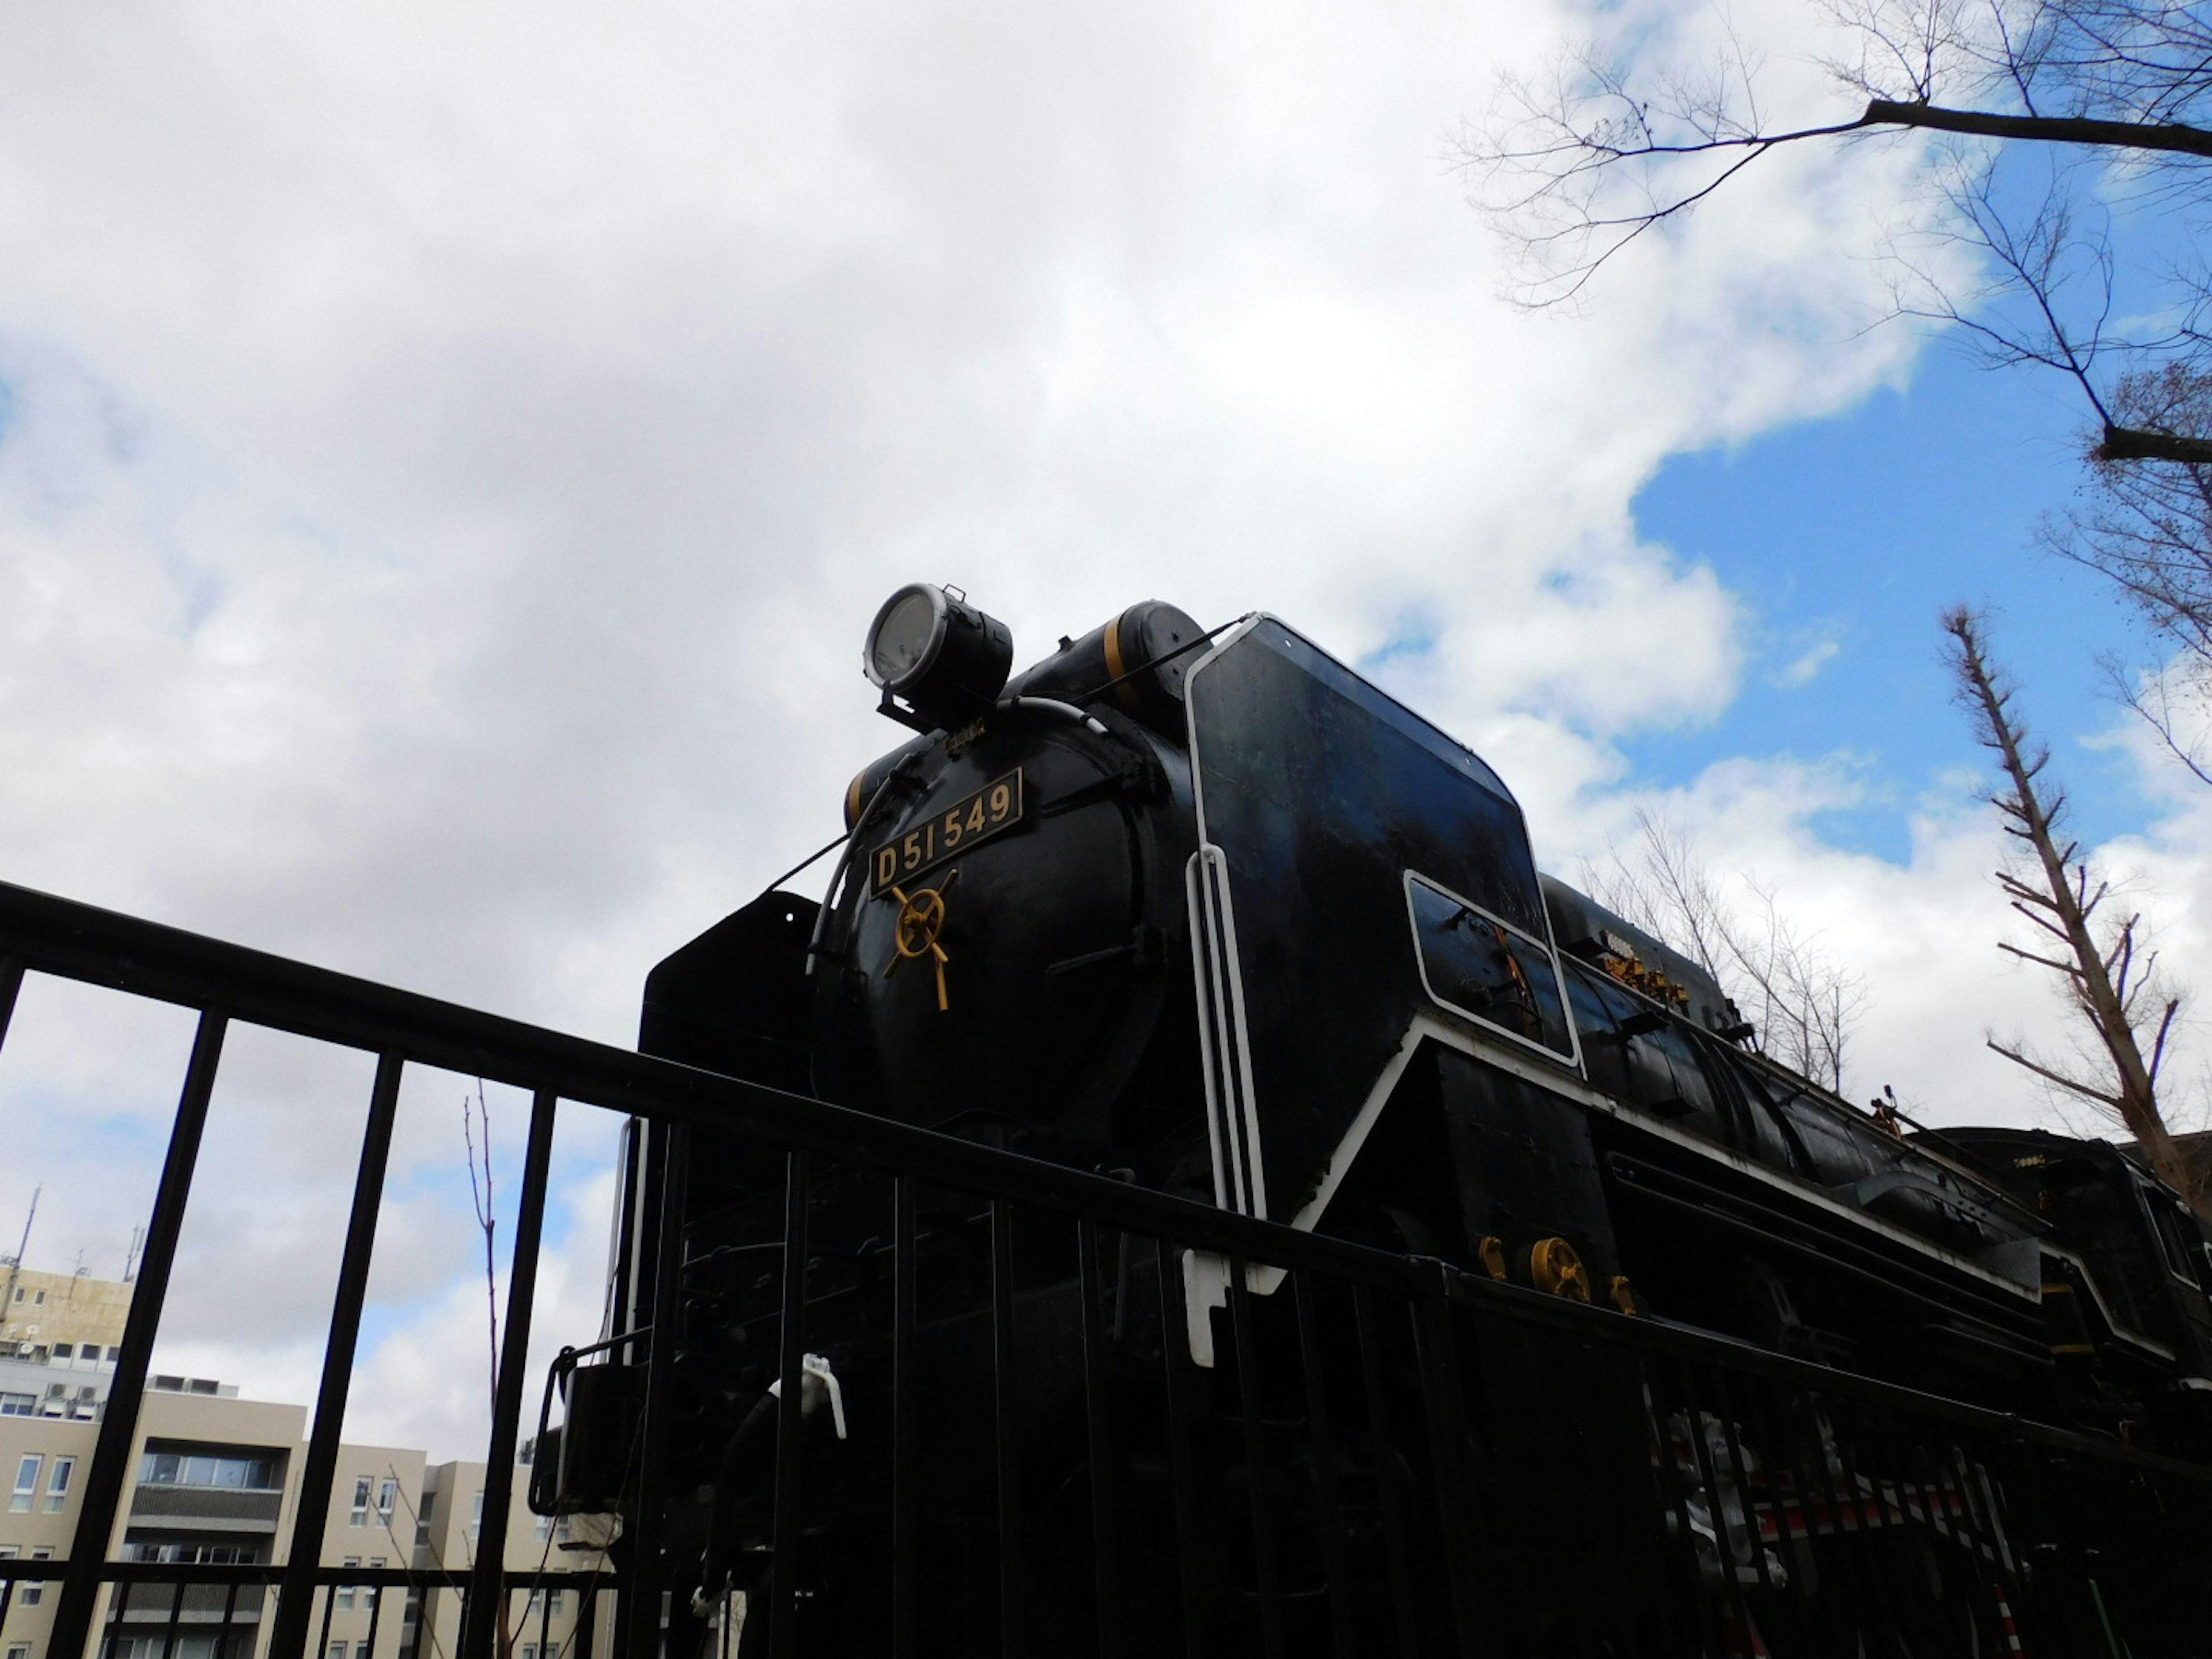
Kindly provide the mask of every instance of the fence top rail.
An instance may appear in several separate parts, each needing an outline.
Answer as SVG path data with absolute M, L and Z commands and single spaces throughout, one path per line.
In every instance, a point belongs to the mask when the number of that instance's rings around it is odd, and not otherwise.
M 2160 1474 L 2212 1482 L 2212 1469 L 1758 1349 L 1714 1334 L 1569 1302 L 1460 1272 L 1435 1259 L 1404 1256 L 1236 1214 L 1189 1200 L 611 1046 L 15 885 L 0 882 L 0 962 L 202 1011 L 644 1117 L 684 1121 L 915 1178 L 931 1185 L 1025 1203 L 1237 1260 L 1365 1282 L 1413 1296 L 1446 1296 L 1509 1322 L 1562 1326 L 1585 1339 L 1768 1376 L 1790 1385 L 1929 1415 Z M 0 1579 L 33 1577 L 5 1562 Z
M 1407 1265 L 1392 1254 L 1273 1225 L 1164 1193 L 599 1042 L 0 882 L 0 963 L 14 957 L 27 969 L 290 1032 L 644 1117 L 683 1121 L 915 1177 L 927 1183 L 1042 1206 L 1208 1250 L 1288 1268 L 1310 1267 L 1382 1284 L 1407 1284 Z
M 111 1561 L 101 1563 L 94 1576 L 101 1583 L 206 1585 L 275 1588 L 288 1571 L 283 1563 L 248 1565 Z M 471 1583 L 471 1568 L 352 1567 L 326 1564 L 315 1570 L 312 1581 L 316 1587 L 466 1589 Z M 611 1562 L 596 1566 L 505 1570 L 504 1586 L 512 1590 L 618 1585 L 618 1577 Z M 0 1559 L 0 1582 L 52 1582 L 69 1564 L 67 1557 L 34 1560 Z

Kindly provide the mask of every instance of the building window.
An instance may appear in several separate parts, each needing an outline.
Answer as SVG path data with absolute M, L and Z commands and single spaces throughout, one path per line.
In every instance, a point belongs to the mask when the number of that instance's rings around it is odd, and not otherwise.
M 551 1538 L 552 1517 L 538 1515 L 535 1519 L 535 1536 L 538 1541 L 544 1542 Z
M 34 1416 L 37 1411 L 38 1395 L 30 1393 L 0 1392 L 0 1416 Z
M 10 1644 L 6 1650 L 5 1659 L 29 1659 L 30 1649 L 28 1644 Z
M 472 1510 L 472 1516 L 468 1530 L 474 1536 L 480 1529 L 484 1502 L 484 1493 L 480 1488 L 475 1494 Z
M 27 1512 L 31 1509 L 43 1460 L 40 1455 L 26 1455 L 21 1459 L 9 1506 L 12 1512 Z
M 392 1516 L 398 1493 L 397 1480 L 387 1479 L 381 1481 L 378 1490 L 377 1508 L 380 1518 L 388 1528 Z
M 256 1547 L 248 1545 L 140 1542 L 126 1542 L 122 1559 L 131 1561 L 191 1565 L 257 1565 L 260 1559 Z
M 279 1490 L 276 1460 L 271 1457 L 182 1454 L 148 1450 L 141 1461 L 140 1484 L 147 1486 L 206 1487 L 222 1489 L 271 1492 Z
M 52 1352 L 52 1358 L 64 1361 L 71 1359 L 74 1355 L 74 1347 L 70 1343 L 54 1343 Z
M 42 1289 L 34 1293 L 33 1303 L 34 1306 L 43 1306 L 46 1300 L 46 1292 Z
M 335 1595 L 337 1607 L 349 1609 L 356 1606 L 356 1587 L 349 1583 L 338 1587 Z M 361 1564 L 361 1558 L 350 1556 L 344 1558 L 342 1565 L 348 1568 L 357 1568 Z
M 546 1612 L 549 1617 L 557 1619 L 562 1615 L 564 1591 L 556 1589 L 545 1592 Z
M 75 1456 L 56 1456 L 53 1461 L 46 1490 L 46 1509 L 48 1513 L 60 1513 L 65 1509 L 76 1460 Z
M 19 1584 L 20 1605 L 27 1607 L 36 1607 L 42 1604 L 46 1581 L 25 1581 Z M 35 1561 L 50 1560 L 53 1553 L 52 1547 L 41 1547 L 32 1549 L 30 1559 Z
M 349 1526 L 361 1528 L 366 1525 L 372 1487 L 371 1477 L 361 1476 L 356 1479 L 349 1513 Z
M 377 1587 L 371 1585 L 365 1588 L 364 1604 L 373 1613 L 376 1606 L 379 1591 Z M 386 1558 L 377 1557 L 369 1559 L 368 1565 L 371 1569 L 382 1569 L 386 1565 Z
M 347 1659 L 348 1644 L 343 1641 L 334 1641 L 329 1644 L 327 1650 L 327 1659 Z

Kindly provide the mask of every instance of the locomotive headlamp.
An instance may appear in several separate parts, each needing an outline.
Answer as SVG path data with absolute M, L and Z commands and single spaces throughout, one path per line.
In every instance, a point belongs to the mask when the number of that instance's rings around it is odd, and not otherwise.
M 955 725 L 987 709 L 1006 684 L 1013 654 L 1011 634 L 1006 626 L 969 604 L 958 589 L 918 583 L 900 588 L 882 605 L 868 631 L 863 657 L 864 672 L 884 694 L 882 711 L 923 730 Z

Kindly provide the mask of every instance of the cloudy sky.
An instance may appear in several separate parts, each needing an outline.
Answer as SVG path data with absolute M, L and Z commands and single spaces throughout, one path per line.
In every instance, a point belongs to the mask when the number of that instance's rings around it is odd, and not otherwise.
M 1981 766 L 1935 668 L 1934 611 L 1953 598 L 2004 602 L 2004 646 L 2102 843 L 2142 888 L 2177 960 L 2199 956 L 2206 811 L 2094 696 L 2093 651 L 2127 640 L 2101 595 L 2026 552 L 2033 517 L 2069 489 L 2075 412 L 2041 386 L 1983 379 L 1906 329 L 1866 327 L 1885 293 L 1878 237 L 1911 178 L 1909 147 L 1778 158 L 1676 236 L 1641 245 L 1571 316 L 1522 316 L 1498 300 L 1502 255 L 1446 157 L 1498 73 L 1587 25 L 1567 0 L 1039 7 L 996 0 L 393 4 L 368 9 L 152 0 L 128 6 L 0 9 L 0 877 L 617 1042 L 630 1039 L 645 969 L 834 831 L 843 781 L 900 735 L 872 714 L 857 644 L 879 598 L 910 579 L 952 580 L 1013 626 L 1022 661 L 1148 595 L 1214 621 L 1265 606 L 1357 661 L 1486 753 L 1523 797 L 1544 861 L 1571 874 L 1656 801 L 1725 869 L 1761 879 L 1867 983 L 1853 1073 L 1942 1121 L 2033 1117 L 2042 1107 L 1981 1037 L 2047 1018 L 2042 989 L 2002 968 Z M 161 1363 L 303 1399 L 315 1370 L 368 1064 L 246 1033 L 235 1039 Z M 116 1273 L 145 1205 L 189 1030 L 170 1012 L 33 983 L 0 1067 L 0 1235 L 45 1187 L 31 1265 Z M 462 1164 L 458 1078 L 410 1085 L 352 1431 L 460 1455 L 482 1421 L 483 1266 Z M 565 1127 L 546 1282 L 549 1342 L 594 1333 L 610 1127 Z M 520 1103 L 492 1101 L 502 1207 L 522 1135 Z M 1737 11 L 1786 52 L 1803 13 L 1774 0 Z M 1641 26 L 1702 27 L 1651 0 Z

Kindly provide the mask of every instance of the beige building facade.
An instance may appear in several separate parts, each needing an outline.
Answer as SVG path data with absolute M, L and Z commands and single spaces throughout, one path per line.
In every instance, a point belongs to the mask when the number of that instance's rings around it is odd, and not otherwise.
M 151 1377 L 132 1441 L 129 1476 L 108 1551 L 111 1559 L 181 1566 L 264 1565 L 282 1561 L 294 1530 L 308 1423 L 306 1406 L 247 1400 L 211 1380 Z M 4 1339 L 42 1350 L 1 1353 L 0 1456 L 0 1562 L 62 1561 L 70 1551 L 131 1286 L 23 1272 L 14 1285 L 35 1334 Z M 468 1571 L 477 1560 L 486 1473 L 481 1462 L 428 1463 L 418 1449 L 347 1444 L 339 1452 L 324 1536 L 324 1566 Z M 266 1659 L 274 1596 L 267 1588 L 146 1585 L 104 1592 L 97 1613 L 95 1659 Z M 461 1601 L 453 1590 L 407 1592 L 342 1584 L 318 1595 L 308 1644 L 313 1659 L 441 1659 L 457 1651 Z M 517 1590 L 508 1597 L 504 1653 L 511 1659 L 558 1659 L 574 1651 L 581 1597 L 573 1588 L 541 1595 Z M 515 1572 L 602 1568 L 605 1553 L 567 1549 L 565 1534 L 527 1511 L 529 1467 L 515 1468 L 504 1565 Z M 0 1581 L 0 1659 L 80 1659 L 48 1652 L 59 1580 Z M 600 1598 L 594 1633 L 607 1634 L 613 1598 Z M 80 1370 L 78 1355 L 89 1347 L 99 1358 Z
M 52 1351 L 58 1345 L 73 1351 L 87 1343 L 101 1349 L 119 1347 L 134 1285 L 130 1282 L 102 1280 L 85 1275 L 59 1275 L 9 1265 L 0 1266 L 0 1341 Z

